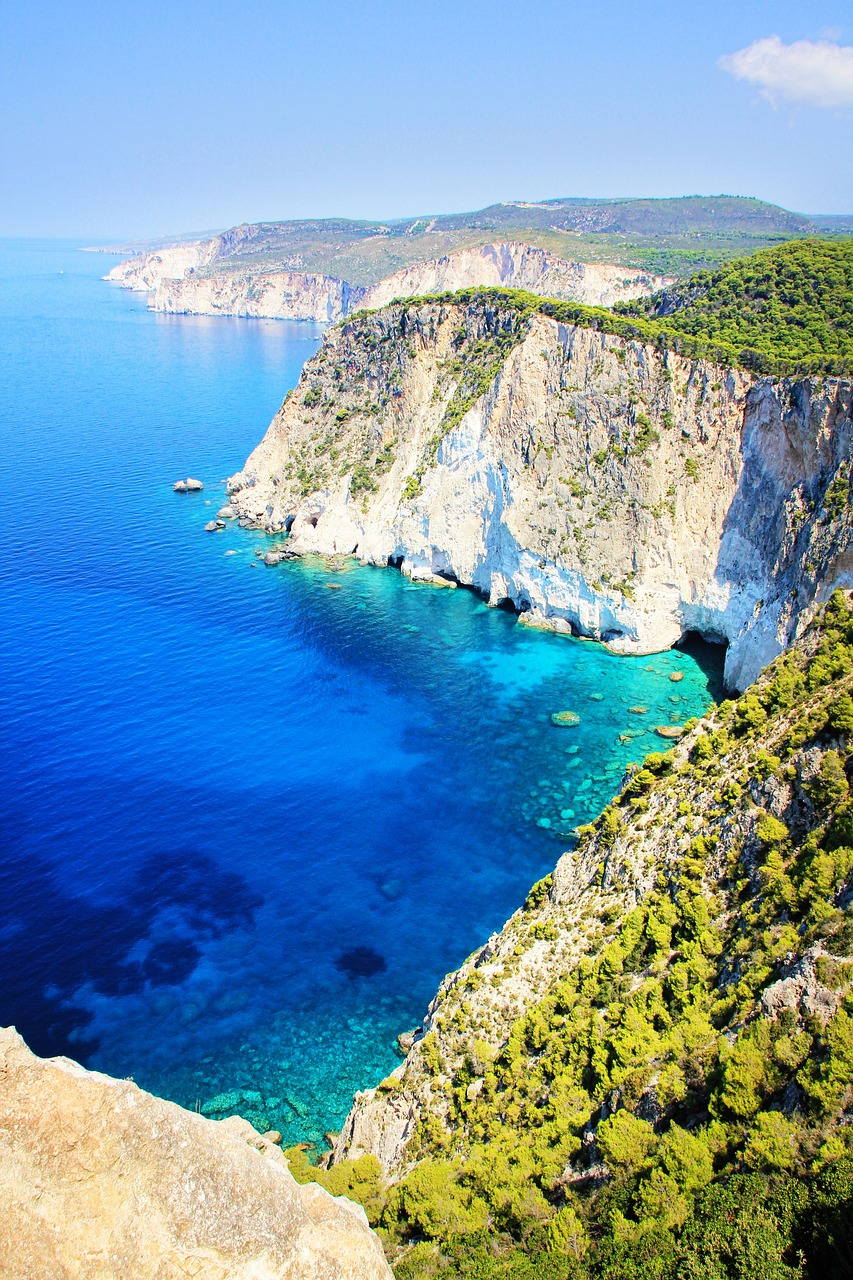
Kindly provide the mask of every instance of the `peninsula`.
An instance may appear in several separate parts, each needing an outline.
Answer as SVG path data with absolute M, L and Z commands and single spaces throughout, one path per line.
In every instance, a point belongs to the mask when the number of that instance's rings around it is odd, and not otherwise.
M 441 215 L 382 223 L 331 219 L 241 225 L 211 237 L 146 247 L 110 271 L 106 279 L 148 294 L 151 309 L 171 313 L 218 314 L 334 323 L 357 309 L 381 307 L 395 298 L 474 287 L 504 286 L 601 306 L 654 293 L 666 280 L 761 247 L 814 234 L 843 234 L 849 227 L 837 219 L 813 220 L 755 199 L 722 196 L 648 200 L 580 200 L 512 201 L 464 214 Z

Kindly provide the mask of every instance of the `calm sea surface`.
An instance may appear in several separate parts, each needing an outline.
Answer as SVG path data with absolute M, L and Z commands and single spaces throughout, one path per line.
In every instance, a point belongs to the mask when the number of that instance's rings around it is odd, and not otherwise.
M 142 298 L 100 282 L 115 259 L 60 244 L 0 243 L 0 1023 L 15 1023 L 39 1054 L 63 1053 L 214 1115 L 239 1109 L 258 1125 L 316 1141 L 342 1121 L 354 1089 L 376 1083 L 396 1064 L 395 1034 L 418 1023 L 439 979 L 504 921 L 560 854 L 571 828 L 595 815 L 617 787 L 626 762 L 662 746 L 652 727 L 703 711 L 717 689 L 719 662 L 675 652 L 652 659 L 618 659 L 596 645 L 531 633 L 465 591 L 413 586 L 391 569 L 329 574 L 319 562 L 264 568 L 254 556 L 264 537 L 232 528 L 213 536 L 202 529 L 222 502 L 224 478 L 239 468 L 319 341 L 314 327 L 281 322 L 155 316 Z M 188 473 L 205 481 L 202 495 L 174 495 L 171 483 Z M 566 708 L 581 714 L 577 729 L 554 728 L 548 715 Z

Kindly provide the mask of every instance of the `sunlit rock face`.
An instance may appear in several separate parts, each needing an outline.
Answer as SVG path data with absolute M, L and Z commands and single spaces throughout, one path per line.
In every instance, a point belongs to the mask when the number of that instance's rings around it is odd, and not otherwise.
M 535 315 L 521 324 L 499 303 L 426 303 L 357 317 L 331 330 L 247 463 L 229 482 L 231 510 L 247 523 L 289 535 L 289 552 L 355 555 L 374 564 L 394 563 L 414 579 L 449 578 L 476 587 L 495 605 L 508 600 L 527 623 L 601 639 L 618 652 L 648 653 L 668 648 L 690 630 L 727 643 L 726 679 L 741 690 L 802 628 L 835 586 L 853 583 L 853 558 L 846 518 L 851 431 L 851 384 L 842 379 L 771 380 Z
M 607 305 L 652 293 L 666 284 L 666 279 L 635 268 L 611 264 L 586 264 L 564 260 L 553 253 L 518 242 L 502 242 L 466 248 L 402 269 L 371 284 L 358 286 L 336 276 L 302 271 L 281 265 L 271 269 L 228 258 L 231 247 L 219 238 L 165 249 L 127 260 L 111 270 L 106 278 L 127 288 L 148 293 L 150 309 L 170 313 L 213 314 L 315 321 L 324 324 L 334 323 L 357 309 L 377 309 L 397 298 L 476 287 L 505 286 L 594 305 Z
M 67 1059 L 42 1060 L 33 1055 L 13 1028 L 0 1031 L 0 1271 L 9 1280 L 93 1280 L 105 1277 L 151 1280 L 188 1275 L 204 1280 L 390 1280 L 391 1272 L 361 1208 L 342 1198 L 334 1198 L 315 1184 L 300 1187 L 292 1177 L 280 1149 L 237 1117 L 217 1123 L 143 1092 L 133 1084 L 88 1071 Z

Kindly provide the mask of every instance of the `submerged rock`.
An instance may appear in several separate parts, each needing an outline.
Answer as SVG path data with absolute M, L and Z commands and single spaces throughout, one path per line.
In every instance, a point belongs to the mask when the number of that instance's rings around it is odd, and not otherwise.
M 580 717 L 576 712 L 566 711 L 552 713 L 550 718 L 553 725 L 563 727 L 570 727 L 577 726 L 580 722 Z
M 231 1091 L 216 1095 L 204 1102 L 200 1109 L 202 1115 L 206 1116 L 228 1114 L 236 1114 L 240 1106 L 241 1100 L 241 1095 L 239 1091 Z
M 681 737 L 685 731 L 683 726 L 675 725 L 662 725 L 655 728 L 655 733 L 661 737 L 667 739 L 677 739 Z
M 646 714 L 649 710 L 649 706 L 639 705 L 628 707 L 628 712 L 632 714 L 639 715 Z
M 342 953 L 334 960 L 335 968 L 352 978 L 361 976 L 370 977 L 386 970 L 387 965 L 383 956 L 372 948 L 365 946 L 357 946 Z
M 669 678 L 671 682 L 681 682 L 684 678 L 684 672 L 680 671 L 675 671 L 669 674 Z

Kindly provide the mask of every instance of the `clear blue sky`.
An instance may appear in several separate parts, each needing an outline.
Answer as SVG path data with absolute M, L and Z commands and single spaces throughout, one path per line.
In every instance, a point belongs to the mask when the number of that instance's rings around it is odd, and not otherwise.
M 852 0 L 488 0 L 243 0 L 100 0 L 0 0 L 0 234 L 105 237 L 151 236 L 226 226 L 240 221 L 308 216 L 388 217 L 471 209 L 502 199 L 582 195 L 751 194 L 806 212 L 853 212 L 853 104 L 842 85 L 840 105 L 814 105 L 807 96 L 763 95 L 760 85 L 722 70 L 717 59 L 773 35 L 787 45 L 803 40 L 853 46 Z

